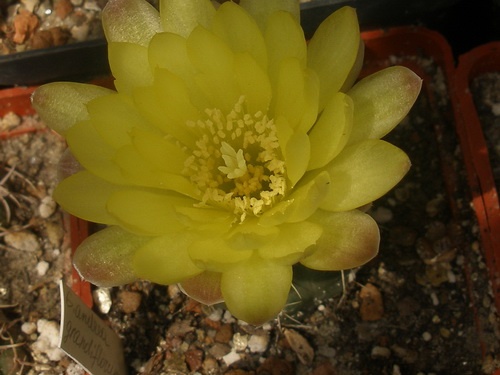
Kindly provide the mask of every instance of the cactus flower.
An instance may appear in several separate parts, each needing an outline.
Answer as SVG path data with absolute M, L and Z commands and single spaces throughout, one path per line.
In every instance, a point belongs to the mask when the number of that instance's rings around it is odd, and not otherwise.
M 379 230 L 373 219 L 359 208 L 382 196 L 399 182 L 411 165 L 405 152 L 381 139 L 403 119 L 417 98 L 422 80 L 405 67 L 390 67 L 356 82 L 363 61 L 363 45 L 354 8 L 342 7 L 323 22 L 307 44 L 300 26 L 298 0 L 241 0 L 238 4 L 228 1 L 216 7 L 210 0 L 160 0 L 159 12 L 143 0 L 110 0 L 102 15 L 116 91 L 87 84 L 57 82 L 41 86 L 33 95 L 33 104 L 46 124 L 66 138 L 70 151 L 82 168 L 60 182 L 54 193 L 55 200 L 70 214 L 107 226 L 84 241 L 75 254 L 74 263 L 82 277 L 100 286 L 115 286 L 143 279 L 162 284 L 178 283 L 188 295 L 206 304 L 223 301 L 236 317 L 257 325 L 275 317 L 284 308 L 292 281 L 293 265 L 299 263 L 316 270 L 340 270 L 360 266 L 375 256 L 379 245 Z

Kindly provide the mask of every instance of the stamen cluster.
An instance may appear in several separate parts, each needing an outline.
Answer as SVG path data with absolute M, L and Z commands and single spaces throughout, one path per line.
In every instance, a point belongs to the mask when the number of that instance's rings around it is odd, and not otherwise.
M 220 109 L 206 109 L 205 113 L 207 117 L 203 120 L 189 122 L 188 126 L 199 135 L 196 145 L 197 149 L 193 151 L 191 156 L 186 159 L 184 172 L 197 187 L 199 191 L 203 205 L 214 205 L 223 207 L 232 211 L 243 221 L 249 213 L 257 216 L 285 195 L 286 188 L 285 165 L 282 156 L 274 122 L 260 111 L 252 115 L 245 111 L 245 97 L 242 95 L 229 114 L 225 115 Z

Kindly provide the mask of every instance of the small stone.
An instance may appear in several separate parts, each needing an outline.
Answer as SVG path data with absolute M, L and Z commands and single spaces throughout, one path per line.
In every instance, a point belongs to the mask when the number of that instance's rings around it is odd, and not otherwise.
M 205 374 L 214 374 L 219 373 L 219 367 L 217 361 L 213 358 L 209 357 L 204 360 L 202 366 L 203 369 Z
M 260 335 L 251 335 L 248 341 L 248 347 L 252 353 L 261 353 L 265 352 L 269 343 L 269 335 L 267 334 L 264 334 Z
M 50 196 L 44 196 L 46 197 L 42 198 L 41 202 L 38 208 L 39 213 L 41 218 L 45 219 L 48 218 L 55 212 L 57 205 L 53 198 Z
M 73 11 L 73 6 L 70 0 L 59 0 L 55 2 L 54 6 L 54 10 L 56 14 L 59 18 L 63 20 L 64 19 Z
M 371 283 L 367 283 L 361 290 L 359 295 L 361 300 L 360 311 L 362 321 L 374 321 L 379 320 L 383 317 L 384 313 L 384 309 L 381 292 Z
M 30 335 L 36 332 L 37 328 L 37 325 L 33 322 L 26 322 L 22 324 L 21 328 L 22 332 L 26 334 L 26 335 Z
M 449 329 L 442 327 L 439 329 L 440 335 L 444 338 L 449 338 L 451 335 L 451 331 Z
M 190 348 L 185 354 L 185 356 L 186 362 L 191 372 L 192 372 L 196 371 L 202 367 L 203 351 L 197 348 Z
M 44 276 L 47 272 L 49 268 L 49 263 L 45 261 L 41 261 L 39 262 L 38 262 L 35 268 L 39 276 Z
M 391 355 L 391 350 L 388 348 L 380 346 L 376 346 L 372 348 L 371 355 L 372 358 L 389 358 Z
M 101 313 L 106 314 L 110 311 L 112 304 L 112 302 L 109 288 L 97 288 L 97 289 L 93 291 L 93 298 L 98 308 Z
M 176 284 L 172 284 L 167 287 L 167 292 L 170 299 L 174 299 L 178 297 L 181 293 L 180 289 L 179 288 Z
M 247 347 L 248 341 L 248 337 L 239 333 L 235 333 L 237 334 L 234 334 L 232 339 L 233 345 L 234 350 L 239 351 L 244 351 Z
M 221 359 L 231 351 L 231 348 L 226 344 L 219 343 L 215 343 L 208 351 L 210 355 L 211 355 L 217 359 Z
M 233 330 L 230 324 L 223 324 L 217 332 L 214 339 L 216 342 L 223 343 L 225 344 L 229 342 L 233 336 Z
M 4 236 L 4 240 L 6 245 L 18 250 L 22 250 L 28 252 L 38 252 L 41 248 L 40 244 L 36 235 L 26 230 L 20 230 L 22 231 L 9 232 Z
M 52 361 L 60 361 L 65 355 L 63 351 L 58 347 L 59 339 L 59 325 L 53 321 L 49 321 L 45 319 L 40 319 L 37 323 L 37 328 L 39 335 L 36 341 L 33 343 L 32 348 L 37 351 L 45 354 Z
M 23 4 L 24 8 L 30 12 L 33 13 L 36 6 L 37 7 L 39 4 L 39 0 L 20 0 L 21 4 Z
M 431 293 L 430 295 L 432 302 L 432 303 L 434 306 L 438 306 L 439 304 L 439 299 L 436 293 Z
M 229 366 L 234 363 L 240 360 L 241 358 L 239 354 L 235 351 L 230 351 L 230 352 L 222 357 L 223 360 L 226 365 Z
M 31 49 L 41 49 L 65 45 L 69 39 L 70 35 L 69 31 L 60 27 L 55 27 L 45 30 L 38 30 L 29 41 L 29 45 Z
M 405 363 L 410 364 L 415 363 L 418 359 L 418 352 L 405 348 L 401 347 L 397 345 L 392 345 L 391 348 L 392 352 Z
M 142 299 L 141 294 L 137 292 L 129 291 L 123 291 L 119 293 L 119 299 L 121 303 L 122 309 L 123 312 L 127 314 L 130 313 L 137 311 L 141 303 Z
M 88 39 L 89 31 L 89 24 L 84 24 L 82 25 L 76 25 L 71 28 L 70 33 L 71 31 L 71 36 L 77 41 L 84 41 Z
M 220 322 L 222 318 L 222 310 L 218 308 L 214 308 L 207 317 L 210 320 L 214 322 Z
M 432 339 L 432 335 L 428 332 L 424 332 L 422 335 L 423 340 L 426 341 L 430 341 Z
M 21 121 L 21 119 L 18 115 L 13 112 L 8 112 L 0 121 L 0 130 L 8 130 L 12 128 L 14 128 L 20 125 Z
M 102 10 L 98 3 L 94 0 L 86 0 L 84 4 L 84 9 L 86 10 L 98 12 L 102 12 L 100 11 Z
M 28 40 L 35 31 L 39 25 L 39 21 L 36 15 L 26 9 L 22 9 L 15 17 L 13 22 L 14 28 L 15 33 L 13 37 L 13 42 L 17 44 L 21 44 Z
M 383 207 L 377 207 L 377 209 L 372 212 L 371 215 L 377 223 L 382 224 L 383 224 L 387 223 L 391 221 L 393 217 L 393 212 L 389 208 Z

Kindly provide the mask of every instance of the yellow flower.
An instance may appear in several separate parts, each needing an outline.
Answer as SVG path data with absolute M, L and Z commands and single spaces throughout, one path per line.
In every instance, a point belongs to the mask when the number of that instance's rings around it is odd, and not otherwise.
M 298 262 L 315 270 L 339 270 L 359 266 L 377 255 L 380 231 L 371 217 L 358 209 L 383 195 L 402 179 L 411 164 L 403 151 L 380 139 L 396 126 L 408 112 L 420 91 L 421 79 L 404 67 L 387 68 L 354 84 L 362 64 L 363 48 L 355 10 L 346 6 L 325 19 L 307 45 L 300 25 L 298 0 L 241 0 L 239 5 L 227 1 L 217 8 L 208 0 L 160 0 L 160 13 L 143 0 L 111 0 L 103 12 L 103 23 L 109 46 L 109 59 L 117 91 L 77 83 L 53 83 L 41 87 L 34 93 L 33 104 L 48 125 L 66 137 L 71 152 L 83 168 L 60 183 L 53 195 L 64 209 L 79 217 L 109 226 L 88 238 L 77 251 L 74 262 L 83 277 L 98 285 L 113 286 L 143 278 L 161 284 L 179 283 L 189 295 L 207 304 L 223 300 L 234 316 L 259 325 L 279 313 L 285 304 L 292 283 L 292 266 Z

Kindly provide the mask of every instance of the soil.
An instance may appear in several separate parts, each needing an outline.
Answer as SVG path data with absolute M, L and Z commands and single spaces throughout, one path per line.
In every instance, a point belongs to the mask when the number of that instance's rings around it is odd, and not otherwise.
M 491 374 L 500 367 L 500 332 L 475 218 L 471 208 L 461 156 L 454 130 L 443 73 L 427 61 L 415 60 L 430 79 L 413 110 L 387 139 L 407 152 L 413 165 L 409 173 L 395 189 L 373 204 L 369 211 L 380 225 L 382 237 L 379 255 L 363 267 L 341 273 L 313 273 L 297 268 L 294 281 L 297 291 L 292 291 L 289 304 L 279 318 L 261 327 L 254 327 L 233 318 L 221 305 L 205 307 L 184 296 L 176 286 L 160 286 L 141 281 L 119 288 L 106 289 L 94 288 L 94 309 L 123 339 L 126 360 L 131 374 L 316 374 L 358 375 L 365 374 Z M 59 293 L 56 283 L 70 271 L 69 248 L 63 234 L 63 215 L 57 208 L 52 212 L 40 208 L 49 198 L 56 180 L 57 161 L 64 147 L 63 140 L 49 131 L 39 131 L 0 141 L 0 170 L 4 199 L 11 212 L 10 221 L 3 210 L 0 239 L 0 296 L 3 345 L 1 353 L 7 360 L 0 372 L 39 374 L 82 374 L 83 370 L 54 347 L 50 334 L 59 324 Z M 37 120 L 26 117 L 23 122 Z

